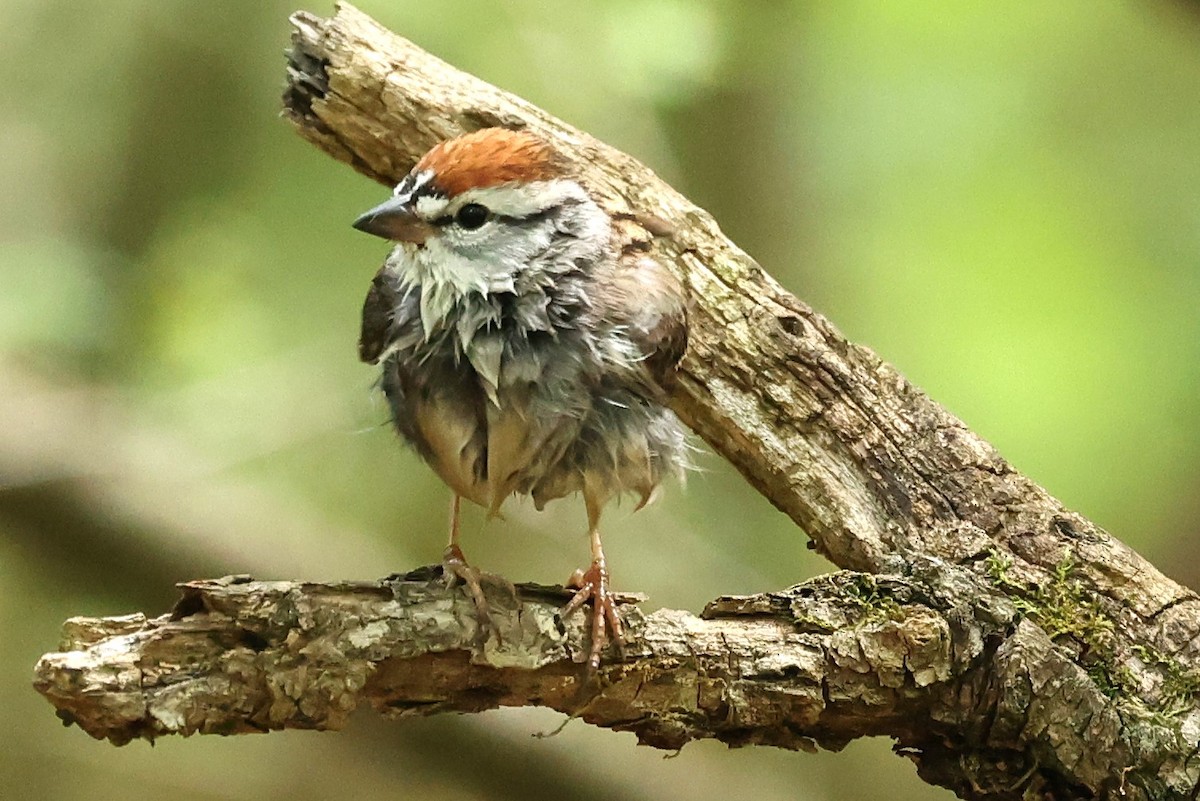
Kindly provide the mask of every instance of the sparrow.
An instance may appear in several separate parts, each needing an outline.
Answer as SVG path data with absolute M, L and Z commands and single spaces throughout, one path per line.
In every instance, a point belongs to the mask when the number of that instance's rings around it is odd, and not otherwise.
M 445 574 L 463 580 L 474 597 L 482 629 L 488 621 L 479 572 L 468 564 L 459 544 L 461 499 L 483 506 L 492 517 L 512 494 L 530 496 L 539 511 L 550 500 L 578 493 L 584 498 L 591 550 L 590 567 L 575 572 L 569 584 L 577 590 L 561 611 L 563 619 L 591 601 L 589 668 L 597 669 L 609 634 L 620 648 L 623 634 L 600 536 L 601 512 L 612 499 L 629 492 L 644 506 L 667 476 L 680 476 L 689 466 L 690 447 L 684 427 L 665 402 L 687 343 L 687 300 L 680 282 L 648 254 L 648 240 L 622 247 L 613 217 L 598 204 L 547 141 L 527 132 L 491 127 L 441 142 L 426 153 L 395 188 L 392 197 L 358 217 L 353 227 L 396 243 L 370 286 L 363 308 L 359 355 L 363 361 L 381 366 L 381 382 L 395 428 L 452 491 L 449 542 L 442 558 Z M 662 234 L 661 225 L 646 224 L 648 233 Z

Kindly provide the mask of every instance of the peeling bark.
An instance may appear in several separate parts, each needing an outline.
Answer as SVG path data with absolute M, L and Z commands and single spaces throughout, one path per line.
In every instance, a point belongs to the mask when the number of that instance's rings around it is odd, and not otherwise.
M 863 735 L 890 735 L 924 778 L 969 798 L 1194 798 L 1200 785 L 1200 668 L 1197 664 L 1198 597 L 1012 468 L 993 448 L 867 349 L 846 341 L 830 322 L 788 293 L 722 234 L 714 221 L 642 165 L 521 100 L 441 62 L 344 3 L 331 20 L 296 13 L 284 113 L 304 138 L 378 182 L 394 184 L 434 142 L 488 125 L 528 128 L 553 142 L 611 214 L 661 217 L 675 230 L 654 252 L 675 268 L 694 296 L 690 346 L 672 402 L 681 416 L 845 571 L 769 595 L 715 600 L 699 618 L 680 611 L 626 612 L 632 636 L 625 658 L 610 658 L 590 682 L 571 659 L 580 652 L 579 623 L 557 621 L 554 593 L 524 586 L 499 616 L 502 640 L 479 645 L 465 597 L 419 575 L 385 585 L 316 585 L 223 581 L 189 584 L 174 616 L 73 620 L 61 651 L 40 661 L 36 683 L 69 720 L 115 742 L 170 733 L 255 731 L 288 727 L 337 728 L 361 698 L 396 716 L 511 705 L 543 704 L 671 749 L 699 736 L 746 744 L 834 748 Z M 626 237 L 647 236 L 630 221 Z
M 644 614 L 631 604 L 621 607 L 631 640 L 623 659 L 609 659 L 594 677 L 580 667 L 588 645 L 580 615 L 562 622 L 556 612 L 570 594 L 561 587 L 520 586 L 515 592 L 501 581 L 488 582 L 494 628 L 482 643 L 471 598 L 459 589 L 448 589 L 434 567 L 378 583 L 312 584 L 254 581 L 245 576 L 188 583 L 174 612 L 151 620 L 141 615 L 68 621 L 60 653 L 46 655 L 38 665 L 36 684 L 70 723 L 116 743 L 171 734 L 256 732 L 287 728 L 338 729 L 362 699 L 393 717 L 522 705 L 545 705 L 603 727 L 634 731 L 643 743 L 675 749 L 696 738 L 716 738 L 734 745 L 767 744 L 795 749 L 836 748 L 865 733 L 928 737 L 950 685 L 960 685 L 980 665 L 994 632 L 1014 626 L 1015 609 L 960 606 L 961 593 L 936 590 L 922 578 L 880 581 L 871 575 L 846 572 L 825 576 L 780 593 L 716 599 L 700 616 L 670 609 Z

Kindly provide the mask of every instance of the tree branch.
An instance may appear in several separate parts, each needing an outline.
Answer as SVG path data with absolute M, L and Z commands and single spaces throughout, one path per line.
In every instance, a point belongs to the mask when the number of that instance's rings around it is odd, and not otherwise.
M 594 685 L 584 686 L 569 657 L 578 651 L 578 622 L 561 631 L 544 593 L 527 588 L 499 626 L 504 642 L 477 646 L 462 597 L 415 578 L 381 587 L 210 582 L 189 585 L 173 618 L 125 618 L 69 622 L 63 653 L 47 655 L 38 666 L 38 688 L 90 732 L 119 741 L 170 732 L 246 731 L 289 726 L 336 727 L 361 696 L 395 715 L 541 703 L 671 748 L 697 737 L 798 747 L 813 743 L 833 747 L 865 734 L 893 735 L 924 777 L 970 798 L 1011 798 L 1042 791 L 1058 797 L 1191 798 L 1200 786 L 1197 639 L 1200 628 L 1199 598 L 1009 466 L 992 448 L 866 348 L 847 342 L 829 322 L 788 293 L 722 234 L 713 220 L 636 161 L 520 100 L 447 65 L 342 3 L 332 20 L 296 13 L 284 113 L 303 137 L 377 181 L 394 184 L 435 141 L 489 125 L 529 128 L 554 143 L 614 215 L 649 214 L 670 222 L 675 234 L 655 252 L 675 267 L 693 295 L 691 343 L 672 404 L 685 420 L 812 538 L 819 550 L 847 571 L 778 594 L 714 601 L 700 619 L 681 612 L 628 613 L 633 634 L 629 655 L 607 663 Z M 646 235 L 631 221 L 622 232 L 630 239 Z
M 587 654 L 581 615 L 562 622 L 556 612 L 570 595 L 564 588 L 523 585 L 516 592 L 498 579 L 488 583 L 495 633 L 481 644 L 472 599 L 446 585 L 432 568 L 377 583 L 311 584 L 254 581 L 245 576 L 188 583 L 173 613 L 148 621 L 143 615 L 68 621 L 61 652 L 45 656 L 37 668 L 37 688 L 54 702 L 63 718 L 115 743 L 170 734 L 255 732 L 286 728 L 338 729 L 363 698 L 389 716 L 474 711 L 508 705 L 545 705 L 603 727 L 634 731 L 643 743 L 675 749 L 696 738 L 716 738 L 735 745 L 764 743 L 792 748 L 839 747 L 862 733 L 914 732 L 931 724 L 931 713 L 960 707 L 959 700 L 940 696 L 970 673 L 998 626 L 1011 625 L 1015 612 L 1010 605 L 994 611 L 959 607 L 964 588 L 933 587 L 937 571 L 903 581 L 847 572 L 822 577 L 781 593 L 717 599 L 699 616 L 666 609 L 643 615 L 634 605 L 622 608 L 632 643 L 625 657 L 605 669 L 602 686 L 572 661 Z

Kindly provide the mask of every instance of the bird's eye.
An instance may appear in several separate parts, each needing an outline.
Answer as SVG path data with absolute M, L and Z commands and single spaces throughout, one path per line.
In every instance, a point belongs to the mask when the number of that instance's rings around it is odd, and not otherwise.
M 474 203 L 468 203 L 458 210 L 455 218 L 457 223 L 464 229 L 472 230 L 480 228 L 488 219 L 490 215 L 488 208 L 480 204 Z

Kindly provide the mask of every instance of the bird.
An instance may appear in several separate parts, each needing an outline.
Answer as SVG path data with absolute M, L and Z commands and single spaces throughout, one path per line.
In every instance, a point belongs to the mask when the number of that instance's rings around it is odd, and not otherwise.
M 560 612 L 563 620 L 591 601 L 589 667 L 595 670 L 609 641 L 622 648 L 624 636 L 600 534 L 601 511 L 617 497 L 632 493 L 639 509 L 655 496 L 665 478 L 684 476 L 692 450 L 684 424 L 666 404 L 688 341 L 688 297 L 680 281 L 650 253 L 649 238 L 625 246 L 617 234 L 618 215 L 606 212 L 549 140 L 524 130 L 485 128 L 436 143 L 395 187 L 391 197 L 355 219 L 353 227 L 394 243 L 363 304 L 359 357 L 377 366 L 395 429 L 451 490 L 449 541 L 443 555 L 443 574 L 463 581 L 474 598 L 482 629 L 489 619 L 479 571 L 467 562 L 460 545 L 460 505 L 463 498 L 496 515 L 509 496 L 529 496 L 538 510 L 552 500 L 582 493 L 592 560 L 567 582 L 575 592 Z M 653 236 L 665 232 L 659 221 L 642 226 Z

